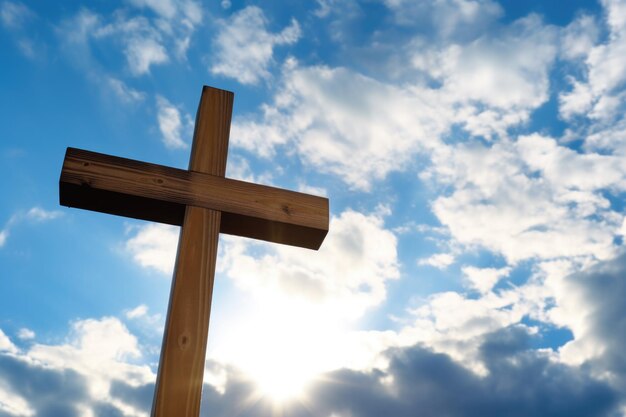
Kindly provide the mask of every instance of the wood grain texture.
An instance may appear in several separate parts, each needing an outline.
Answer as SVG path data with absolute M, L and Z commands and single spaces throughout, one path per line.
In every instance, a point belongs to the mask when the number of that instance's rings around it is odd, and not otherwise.
M 60 181 L 60 197 L 62 205 L 87 209 L 172 224 L 182 225 L 185 206 L 190 205 L 222 211 L 221 232 L 315 249 L 319 248 L 328 230 L 329 216 L 328 199 L 296 192 L 230 179 L 195 171 L 188 171 L 76 149 L 67 148 Z
M 218 211 L 188 206 L 180 238 L 161 353 L 152 412 L 152 417 L 195 417 L 199 416 L 208 333 L 218 242 L 220 215 Z
M 214 277 L 221 218 L 219 211 L 199 207 L 187 206 L 180 238 L 161 354 L 152 412 L 152 417 L 195 417 L 199 415 Z M 202 93 L 196 121 L 190 165 L 190 169 L 221 176 L 225 174 L 233 94 L 229 92 L 205 87 Z

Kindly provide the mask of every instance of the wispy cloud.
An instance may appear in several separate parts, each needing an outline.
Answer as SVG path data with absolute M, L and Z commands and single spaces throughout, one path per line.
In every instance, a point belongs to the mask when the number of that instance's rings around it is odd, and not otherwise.
M 25 24 L 35 16 L 33 12 L 25 5 L 21 2 L 3 1 L 0 5 L 0 18 L 4 27 L 11 30 L 18 30 L 23 28 Z
M 0 5 L 0 23 L 9 33 L 13 37 L 16 44 L 23 55 L 30 59 L 35 60 L 40 58 L 45 55 L 46 48 L 39 38 L 36 33 L 40 28 L 36 26 L 38 16 L 28 7 L 21 2 L 3 1 Z
M 117 79 L 113 77 L 109 77 L 107 80 L 110 88 L 119 99 L 124 102 L 129 103 L 138 102 L 142 101 L 146 98 L 146 94 L 130 87 L 125 83 L 121 80 Z
M 441 269 L 445 269 L 454 263 L 455 259 L 454 255 L 447 253 L 439 253 L 431 256 L 427 258 L 419 259 L 418 261 L 418 265 L 429 265 Z
M 6 223 L 3 229 L 0 230 L 0 248 L 4 246 L 10 234 L 10 231 L 24 221 L 36 222 L 37 223 L 49 221 L 61 217 L 63 213 L 57 210 L 46 210 L 37 206 L 25 211 L 19 211 L 12 215 Z

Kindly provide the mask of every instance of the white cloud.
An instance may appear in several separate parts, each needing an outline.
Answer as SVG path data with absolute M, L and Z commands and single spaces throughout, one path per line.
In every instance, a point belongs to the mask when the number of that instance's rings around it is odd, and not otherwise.
M 291 24 L 279 33 L 275 34 L 268 32 L 266 28 L 268 22 L 262 10 L 255 6 L 249 6 L 234 14 L 229 21 L 219 22 L 220 30 L 214 42 L 215 53 L 212 59 L 211 72 L 233 78 L 243 84 L 256 84 L 263 79 L 268 79 L 270 75 L 268 69 L 272 61 L 273 51 L 276 46 L 294 44 L 300 36 L 300 28 L 296 20 L 292 20 Z
M 273 175 L 282 173 L 280 167 L 276 167 L 270 172 L 265 172 L 255 175 L 252 171 L 248 160 L 238 155 L 229 155 L 226 174 L 226 177 L 239 180 L 272 186 L 274 185 Z
M 600 33 L 600 30 L 594 17 L 589 15 L 581 15 L 567 26 L 563 30 L 561 34 L 561 54 L 564 58 L 569 59 L 585 58 L 596 43 Z
M 18 349 L 4 332 L 0 329 L 0 352 L 16 353 L 19 351 Z
M 436 351 L 448 354 L 463 366 L 479 374 L 484 375 L 486 371 L 479 349 L 486 335 L 514 324 L 519 323 L 524 316 L 528 312 L 521 302 L 520 292 L 509 291 L 499 294 L 489 293 L 477 299 L 470 299 L 456 292 L 444 292 L 431 295 L 423 305 L 413 310 L 414 322 L 402 329 L 400 333 L 405 345 L 420 344 Z
M 560 93 L 560 110 L 562 117 L 568 120 L 575 116 L 584 116 L 593 120 L 609 122 L 623 113 L 618 110 L 626 101 L 626 93 L 624 89 L 626 82 L 626 64 L 622 58 L 626 53 L 626 21 L 623 16 L 625 7 L 623 0 L 607 0 L 602 2 L 605 9 L 606 17 L 605 23 L 608 27 L 609 35 L 606 41 L 595 45 L 598 30 L 590 17 L 583 16 L 566 28 L 564 43 L 567 58 L 580 60 L 584 65 L 583 79 L 570 79 L 573 89 L 569 92 Z
M 188 144 L 182 137 L 189 135 L 193 128 L 193 122 L 189 115 L 182 116 L 179 109 L 162 96 L 156 96 L 157 113 L 157 117 L 160 131 L 162 135 L 163 142 L 167 148 L 174 149 L 184 149 L 188 148 Z
M 62 212 L 57 210 L 49 211 L 44 209 L 40 207 L 33 207 L 26 212 L 25 217 L 32 220 L 39 221 L 46 221 L 55 219 L 59 217 L 63 214 Z
M 471 134 L 491 137 L 494 133 L 505 135 L 507 128 L 527 120 L 531 110 L 548 100 L 549 87 L 549 71 L 555 59 L 557 51 L 557 37 L 554 28 L 544 25 L 539 17 L 531 15 L 514 23 L 498 32 L 484 35 L 469 43 L 430 47 L 423 41 L 416 43 L 412 62 L 416 69 L 423 71 L 442 84 L 439 93 L 452 102 L 464 105 L 458 110 L 457 119 Z
M 143 406 L 124 396 L 116 395 L 113 387 L 122 383 L 130 389 L 144 387 L 153 382 L 155 377 L 148 366 L 131 364 L 141 357 L 141 350 L 136 339 L 118 319 L 111 317 L 105 317 L 100 319 L 76 320 L 72 325 L 72 330 L 66 343 L 56 345 L 34 344 L 28 351 L 19 351 L 10 345 L 9 352 L 13 367 L 20 372 L 16 372 L 10 367 L 4 369 L 6 379 L 0 377 L 0 410 L 16 415 L 31 416 L 63 405 L 63 410 L 78 410 L 84 415 L 98 415 L 98 410 L 104 403 L 125 415 L 136 417 L 146 416 Z M 62 391 L 70 397 L 54 398 L 46 395 L 41 398 L 37 396 L 39 388 L 31 383 L 31 378 L 38 378 L 46 381 L 46 390 L 48 394 Z M 4 334 L 0 330 L 0 344 Z
M 92 319 L 80 320 L 73 323 L 70 339 L 67 344 L 55 345 L 36 344 L 26 353 L 27 357 L 42 365 L 56 369 L 70 369 L 87 377 L 89 382 L 88 387 L 90 395 L 99 400 L 110 400 L 110 385 L 113 380 L 121 380 L 135 386 L 152 381 L 154 376 L 147 366 L 132 365 L 126 361 L 141 357 L 141 352 L 137 340 L 118 319 L 111 317 L 105 317 L 101 319 Z
M 418 265 L 429 265 L 439 269 L 445 269 L 454 263 L 455 259 L 454 255 L 447 253 L 438 253 L 426 258 L 418 260 Z
M 293 63 L 285 68 L 283 86 L 274 99 L 274 106 L 264 106 L 262 119 L 246 117 L 235 120 L 231 136 L 234 145 L 249 149 L 262 156 L 271 156 L 278 146 L 293 143 L 303 159 L 317 169 L 338 175 L 354 188 L 368 189 L 373 179 L 383 178 L 388 172 L 405 168 L 417 151 L 437 146 L 440 134 L 446 130 L 451 111 L 440 103 L 440 98 L 432 91 L 419 88 L 398 88 L 372 79 L 344 68 L 312 67 L 302 68 Z
M 233 280 L 245 301 L 228 314 L 228 322 L 213 324 L 214 343 L 210 345 L 208 355 L 223 364 L 232 364 L 254 379 L 265 393 L 280 391 L 297 392 L 322 372 L 347 366 L 362 369 L 375 367 L 381 352 L 395 340 L 393 336 L 376 332 L 354 332 L 350 330 L 367 309 L 378 306 L 386 299 L 386 283 L 399 277 L 395 236 L 383 227 L 382 218 L 377 215 L 366 215 L 349 210 L 331 220 L 329 233 L 319 251 L 315 252 L 304 249 L 256 242 L 248 239 L 223 237 L 220 244 L 219 273 Z
M 238 238 L 225 239 L 223 254 L 223 270 L 240 288 L 262 297 L 295 300 L 304 305 L 325 305 L 324 310 L 338 319 L 342 317 L 351 318 L 360 316 L 366 309 L 380 304 L 386 297 L 385 282 L 399 277 L 396 248 L 397 244 L 396 237 L 383 227 L 383 219 L 374 215 L 366 215 L 349 210 L 331 220 L 328 235 L 319 251 L 315 252 L 281 245 L 271 245 Z M 253 256 L 253 247 L 264 247 L 263 255 Z
M 386 282 L 399 277 L 395 236 L 384 228 L 381 213 L 366 215 L 352 211 L 346 211 L 331 221 L 329 234 L 320 250 L 316 252 L 304 249 L 263 243 L 248 239 L 223 236 L 221 240 L 218 272 L 232 279 L 247 301 L 222 323 L 216 322 L 211 331 L 218 336 L 210 347 L 209 356 L 224 363 L 231 363 L 244 370 L 259 381 L 277 383 L 280 378 L 295 384 L 304 383 L 321 371 L 342 367 L 342 361 L 349 361 L 353 366 L 368 367 L 379 354 L 377 337 L 345 335 L 346 323 L 359 318 L 368 309 L 381 304 L 386 298 Z M 137 232 L 125 244 L 139 265 L 158 269 L 163 272 L 171 272 L 178 234 L 177 228 L 154 224 L 136 228 Z M 141 305 L 125 313 L 127 318 L 144 320 L 148 312 L 147 306 Z M 310 358 L 302 362 L 302 355 Z M 282 366 L 274 366 L 279 360 Z
M 9 231 L 6 229 L 2 229 L 4 230 L 0 230 L 0 248 L 4 246 L 9 235 Z
M 320 196 L 327 197 L 328 197 L 328 192 L 325 188 L 312 186 L 304 183 L 299 183 L 298 187 L 298 191 L 303 193 Z
M 484 35 L 468 43 L 445 46 L 416 41 L 409 50 L 415 70 L 426 73 L 436 81 L 435 85 L 427 85 L 420 82 L 398 86 L 365 76 L 346 68 L 331 68 L 323 66 L 303 67 L 291 59 L 284 65 L 281 84 L 271 105 L 262 105 L 260 115 L 235 118 L 232 132 L 233 144 L 255 152 L 262 156 L 270 156 L 279 148 L 296 149 L 302 159 L 319 170 L 337 175 L 354 188 L 368 190 L 374 181 L 382 179 L 391 171 L 403 170 L 415 163 L 416 155 L 428 155 L 442 145 L 442 138 L 456 125 L 473 135 L 488 137 L 507 136 L 507 130 L 528 120 L 532 111 L 546 101 L 549 95 L 549 72 L 557 53 L 557 32 L 534 15 L 520 20 L 494 34 Z
M 101 63 L 95 63 L 96 59 L 91 53 L 91 43 L 107 39 L 111 39 L 121 44 L 128 68 L 132 75 L 137 76 L 148 74 L 151 66 L 165 63 L 170 60 L 164 43 L 172 38 L 169 33 L 162 31 L 148 19 L 144 17 L 128 17 L 123 13 L 116 13 L 109 23 L 105 17 L 84 9 L 73 17 L 63 22 L 61 26 L 61 33 L 70 44 L 67 52 L 74 55 L 78 65 L 86 70 L 88 75 L 98 80 L 110 78 L 97 68 Z
M 324 18 L 328 16 L 334 6 L 335 0 L 315 0 L 318 5 L 318 9 L 317 9 L 313 12 L 315 16 L 319 17 L 320 18 Z
M 134 38 L 129 41 L 125 49 L 125 51 L 131 73 L 135 75 L 141 75 L 149 73 L 151 65 L 166 63 L 169 59 L 164 47 L 158 40 L 151 38 Z
M 502 255 L 511 263 L 530 258 L 546 259 L 567 256 L 592 256 L 603 260 L 613 256 L 615 248 L 613 242 L 622 218 L 611 210 L 609 201 L 599 192 L 601 187 L 622 187 L 623 175 L 618 158 L 592 154 L 579 154 L 556 144 L 553 139 L 532 135 L 520 138 L 518 143 L 504 140 L 489 147 L 477 142 L 439 148 L 433 155 L 433 168 L 422 177 L 431 177 L 442 184 L 454 186 L 450 194 L 437 197 L 432 205 L 433 211 L 455 240 L 466 245 L 477 245 Z
M 21 328 L 18 333 L 18 338 L 22 340 L 30 340 L 34 339 L 36 335 L 34 331 L 30 329 L 26 328 Z
M 519 137 L 517 145 L 520 156 L 533 172 L 542 172 L 542 177 L 551 183 L 554 187 L 559 189 L 563 188 L 580 191 L 593 191 L 605 188 L 617 188 L 622 190 L 626 188 L 626 160 L 625 156 L 605 155 L 591 152 L 587 153 L 580 153 L 563 146 L 559 146 L 555 140 L 535 134 Z
M 132 9 L 125 8 L 114 10 L 110 16 L 102 15 L 83 9 L 73 17 L 62 22 L 60 26 L 60 33 L 68 44 L 66 51 L 72 57 L 77 66 L 85 71 L 88 76 L 100 84 L 104 80 L 106 86 L 112 88 L 124 102 L 139 99 L 139 93 L 127 88 L 120 81 L 108 75 L 118 68 L 107 68 L 112 61 L 99 62 L 96 54 L 92 54 L 92 43 L 103 42 L 106 38 L 120 45 L 126 59 L 126 63 L 129 73 L 136 77 L 148 74 L 154 66 L 166 64 L 171 61 L 170 51 L 174 51 L 173 56 L 184 61 L 195 29 L 202 20 L 202 9 L 197 1 L 187 0 L 176 1 L 170 0 L 127 0 L 133 5 L 140 8 L 148 8 L 155 12 L 157 16 L 150 18 L 143 16 L 133 15 Z
M 144 304 L 142 304 L 132 309 L 125 312 L 125 314 L 126 318 L 130 319 L 134 319 L 146 316 L 146 315 L 148 311 L 148 307 Z
M 511 267 L 497 268 L 479 268 L 471 266 L 466 266 L 462 268 L 462 272 L 469 281 L 471 286 L 483 294 L 488 293 L 497 283 L 500 279 L 507 276 L 511 271 Z
M 131 321 L 134 328 L 140 330 L 142 335 L 152 337 L 152 336 L 161 337 L 164 330 L 164 320 L 162 315 L 158 313 L 150 314 L 148 306 L 144 304 L 141 304 L 136 307 L 124 311 L 124 316 L 127 320 Z M 144 351 L 149 350 L 158 353 L 159 351 L 157 347 L 149 347 L 144 349 Z
M 0 412 L 7 413 L 12 416 L 23 417 L 30 417 L 35 415 L 35 410 L 32 409 L 28 403 L 27 399 L 4 387 L 0 379 Z
M 566 120 L 570 120 L 574 116 L 587 112 L 592 106 L 595 99 L 590 87 L 587 83 L 580 82 L 572 78 L 570 81 L 573 87 L 572 91 L 561 93 L 559 96 L 559 112 L 561 117 Z
M 154 269 L 164 274 L 171 275 L 173 271 L 180 228 L 162 224 L 151 223 L 144 226 L 137 227 L 134 236 L 127 240 L 125 244 L 126 249 L 140 266 Z

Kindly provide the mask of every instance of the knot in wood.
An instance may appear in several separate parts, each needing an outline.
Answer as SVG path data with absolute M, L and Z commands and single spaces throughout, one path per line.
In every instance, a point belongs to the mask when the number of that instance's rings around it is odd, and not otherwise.
M 282 210 L 285 214 L 290 215 L 291 215 L 291 209 L 288 204 L 283 204 L 281 207 Z
M 181 350 L 187 350 L 191 344 L 191 337 L 188 332 L 184 332 L 178 336 L 178 344 Z

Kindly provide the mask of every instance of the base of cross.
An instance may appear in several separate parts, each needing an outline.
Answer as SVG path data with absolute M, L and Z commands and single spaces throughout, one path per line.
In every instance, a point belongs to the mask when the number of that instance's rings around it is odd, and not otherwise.
M 181 229 L 152 410 L 152 417 L 195 417 L 199 415 L 219 232 L 314 249 L 318 249 L 329 229 L 329 199 L 225 178 L 228 142 L 234 96 L 231 92 L 204 86 L 197 114 L 189 170 L 182 170 L 70 148 L 66 154 L 59 184 L 61 205 L 81 208 L 141 219 L 181 225 Z

